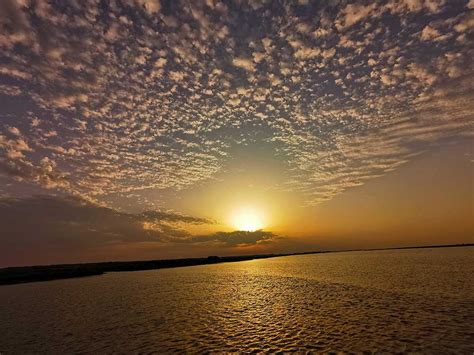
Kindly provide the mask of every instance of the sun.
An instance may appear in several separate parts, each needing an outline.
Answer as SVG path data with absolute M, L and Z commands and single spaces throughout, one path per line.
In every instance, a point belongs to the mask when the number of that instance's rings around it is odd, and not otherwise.
M 264 220 L 262 212 L 250 207 L 244 207 L 246 208 L 241 208 L 234 211 L 231 218 L 231 222 L 232 226 L 238 230 L 243 231 L 247 231 L 251 232 L 256 231 L 264 227 Z

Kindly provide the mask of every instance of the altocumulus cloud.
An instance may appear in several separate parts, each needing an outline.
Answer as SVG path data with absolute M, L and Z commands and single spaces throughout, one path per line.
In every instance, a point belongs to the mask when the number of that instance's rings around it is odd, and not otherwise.
M 133 247 L 139 245 L 147 245 L 153 250 L 176 244 L 186 244 L 193 245 L 200 244 L 229 247 L 272 242 L 276 237 L 273 233 L 264 231 L 248 232 L 237 231 L 228 233 L 220 232 L 207 235 L 194 236 L 180 227 L 192 224 L 210 224 L 214 222 L 204 218 L 189 216 L 168 211 L 147 211 L 135 214 L 122 212 L 75 197 L 36 196 L 28 198 L 4 198 L 0 200 L 0 243 L 2 247 L 0 253 L 0 260 L 14 260 L 7 263 L 22 264 L 22 255 L 26 256 L 31 253 L 51 255 L 60 254 L 78 256 L 93 254 L 98 250 L 104 251 L 111 250 L 109 257 L 114 258 L 114 247 Z
M 181 189 L 215 177 L 225 166 L 233 146 L 254 141 L 272 146 L 276 154 L 289 165 L 289 176 L 281 188 L 301 193 L 309 204 L 316 204 L 395 169 L 421 151 L 443 140 L 464 139 L 472 136 L 473 88 L 473 28 L 472 1 L 416 0 L 340 1 L 243 1 L 239 2 L 146 0 L 92 1 L 1 0 L 0 8 L 0 120 L 0 179 L 5 179 L 13 192 L 17 182 L 104 201 L 109 194 L 136 195 L 139 203 L 149 207 L 148 189 Z

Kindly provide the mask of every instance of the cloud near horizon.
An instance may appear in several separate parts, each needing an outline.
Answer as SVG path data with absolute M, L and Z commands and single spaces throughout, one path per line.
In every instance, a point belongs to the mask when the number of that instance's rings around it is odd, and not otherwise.
M 85 255 L 98 249 L 109 251 L 109 259 L 114 260 L 114 247 L 132 247 L 148 242 L 151 249 L 157 251 L 161 248 L 176 244 L 187 244 L 191 245 L 204 244 L 208 246 L 231 247 L 268 243 L 276 239 L 276 235 L 266 231 L 245 232 L 239 231 L 229 232 L 219 232 L 207 235 L 193 236 L 181 227 L 191 224 L 213 224 L 213 221 L 203 218 L 184 215 L 168 211 L 147 211 L 135 214 L 121 212 L 110 208 L 97 205 L 79 198 L 47 196 L 36 196 L 28 198 L 0 198 L 0 246 L 1 244 L 0 258 L 5 260 L 13 257 L 20 264 L 23 256 L 33 252 L 39 255 L 43 253 L 74 255 Z M 1 262 L 0 266 L 7 266 Z
M 206 235 L 200 235 L 191 237 L 191 242 L 200 243 L 218 243 L 219 245 L 231 247 L 240 246 L 246 246 L 258 244 L 262 244 L 274 242 L 277 239 L 281 238 L 272 232 L 268 231 L 260 230 L 255 231 L 242 231 L 222 232 L 218 232 Z

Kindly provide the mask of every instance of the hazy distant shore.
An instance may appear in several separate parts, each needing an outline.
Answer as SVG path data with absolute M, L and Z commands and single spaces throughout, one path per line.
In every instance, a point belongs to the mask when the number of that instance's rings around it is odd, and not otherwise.
M 218 263 L 243 261 L 276 257 L 311 254 L 362 251 L 372 251 L 389 250 L 410 249 L 433 248 L 466 247 L 473 247 L 474 243 L 464 244 L 438 245 L 388 248 L 343 250 L 333 251 L 316 251 L 295 253 L 279 254 L 266 254 L 243 256 L 229 256 L 225 257 L 211 256 L 204 258 L 171 259 L 167 260 L 130 261 L 118 262 L 108 262 L 73 264 L 47 265 L 39 266 L 9 267 L 0 269 L 0 285 L 5 285 L 62 279 L 101 275 L 107 272 L 134 271 L 139 271 L 168 268 L 214 264 Z

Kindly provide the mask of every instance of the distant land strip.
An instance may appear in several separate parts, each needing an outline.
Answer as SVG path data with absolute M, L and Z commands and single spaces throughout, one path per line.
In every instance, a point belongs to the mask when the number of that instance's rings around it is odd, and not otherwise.
M 372 251 L 435 248 L 464 247 L 473 247 L 474 243 L 466 244 L 435 245 L 425 246 L 395 247 L 390 248 L 339 250 L 319 251 L 279 254 L 265 254 L 242 256 L 228 256 L 224 257 L 214 256 L 210 256 L 206 258 L 193 258 L 161 260 L 110 262 L 71 264 L 50 265 L 17 267 L 9 267 L 0 269 L 0 285 L 9 285 L 14 284 L 72 278 L 101 275 L 107 272 L 134 271 L 139 271 L 168 268 L 203 265 L 230 262 L 235 262 L 276 257 L 341 252 Z

